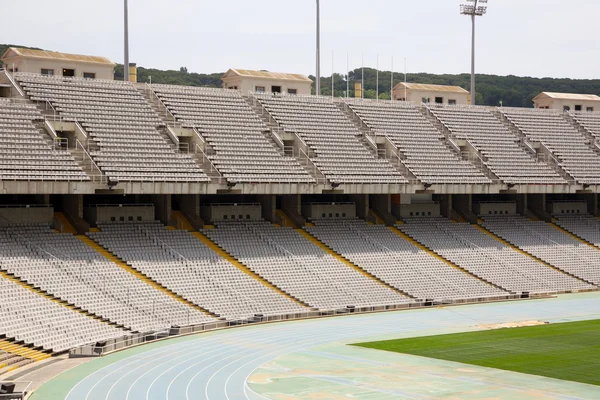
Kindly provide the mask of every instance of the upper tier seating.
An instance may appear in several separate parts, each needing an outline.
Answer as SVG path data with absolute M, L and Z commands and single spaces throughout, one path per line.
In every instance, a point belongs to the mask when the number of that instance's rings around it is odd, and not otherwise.
M 504 217 L 485 216 L 484 226 L 499 236 L 523 250 L 539 258 L 560 269 L 597 285 L 600 284 L 600 250 L 580 242 L 548 224 L 542 221 L 531 221 L 524 217 L 518 216 Z
M 306 312 L 306 308 L 279 294 L 246 274 L 218 255 L 187 231 L 169 230 L 158 221 L 130 223 L 112 222 L 99 223 L 102 232 L 89 233 L 89 236 L 133 267 L 181 296 L 210 311 L 228 319 L 243 319 L 250 318 L 257 314 L 272 315 Z
M 331 98 L 308 96 L 256 94 L 257 98 L 266 109 L 286 132 L 296 133 L 312 151 L 311 160 L 329 181 L 333 183 L 365 183 L 407 183 L 406 179 L 394 169 L 388 160 L 376 158 L 360 141 L 361 133 L 336 105 Z
M 206 230 L 205 233 L 219 245 L 251 269 L 280 288 L 313 307 L 323 310 L 341 309 L 350 306 L 377 306 L 407 303 L 408 298 L 365 276 L 331 256 L 290 228 L 276 228 L 268 222 L 261 221 L 245 222 L 236 222 L 220 222 L 217 229 Z
M 91 139 L 90 149 L 99 148 L 89 152 L 97 164 L 111 181 L 134 181 L 209 182 L 208 178 L 189 155 L 176 153 L 156 129 L 163 124 L 142 96 L 131 83 L 123 82 L 76 78 L 56 77 L 18 73 L 16 79 L 33 101 L 49 102 L 65 121 L 77 121 L 84 127 Z
M 348 105 L 375 134 L 385 136 L 391 141 L 405 158 L 401 161 L 421 182 L 433 184 L 453 183 L 468 184 L 481 184 L 492 183 L 489 179 L 471 163 L 463 160 L 444 143 L 444 136 L 436 129 L 434 125 L 423 116 L 414 103 L 394 101 L 347 100 Z
M 507 293 L 452 267 L 403 239 L 382 225 L 370 225 L 361 220 L 353 219 L 314 220 L 316 226 L 305 228 L 311 234 L 355 264 L 387 283 L 419 299 L 449 300 L 497 296 L 507 295 Z
M 555 156 L 562 168 L 578 182 L 584 184 L 600 184 L 600 156 L 593 151 L 587 144 L 588 140 L 567 121 L 559 110 L 534 109 L 518 108 L 499 108 L 500 112 L 510 121 L 532 142 L 540 142 Z
M 8 279 L 0 277 L 0 335 L 40 347 L 57 352 L 68 350 L 75 347 L 103 340 L 122 337 L 127 332 L 72 310 L 31 291 Z
M 151 87 L 171 113 L 183 126 L 197 128 L 215 154 L 207 156 L 229 182 L 251 183 L 274 182 L 309 183 L 315 182 L 295 158 L 282 155 L 267 139 L 263 133 L 269 131 L 265 124 L 245 101 L 237 90 L 161 85 L 151 85 Z
M 181 326 L 208 322 L 212 319 L 207 314 L 192 308 L 153 288 L 106 259 L 70 234 L 60 234 L 53 231 L 46 225 L 29 224 L 0 227 L 0 266 L 8 272 L 51 294 L 92 313 L 135 331 L 144 332 L 165 329 L 175 325 Z
M 591 215 L 590 214 L 574 215 L 573 214 L 569 215 L 560 214 L 555 216 L 557 219 L 556 224 L 583 239 L 599 247 L 600 247 L 600 221 Z
M 412 217 L 404 219 L 408 224 L 399 225 L 398 228 L 440 255 L 476 275 L 505 289 L 518 294 L 523 292 L 538 293 L 545 293 L 586 288 L 591 288 L 587 284 L 544 265 L 510 247 L 505 245 L 467 223 L 454 223 L 448 219 L 435 217 Z
M 505 127 L 487 108 L 478 106 L 444 106 L 430 104 L 426 106 L 450 132 L 452 137 L 468 141 L 472 146 L 480 152 L 483 161 L 497 177 L 507 184 L 565 184 L 566 182 L 558 173 L 550 168 L 547 164 L 538 162 L 518 145 L 518 138 Z
M 86 175 L 68 152 L 55 150 L 45 141 L 43 136 L 33 123 L 45 120 L 35 106 L 24 103 L 13 102 L 0 98 L 0 180 L 79 181 L 88 181 L 90 177 Z
M 595 139 L 600 139 L 600 112 L 574 112 L 570 111 L 569 114 L 573 119 L 577 123 L 591 134 L 593 135 Z

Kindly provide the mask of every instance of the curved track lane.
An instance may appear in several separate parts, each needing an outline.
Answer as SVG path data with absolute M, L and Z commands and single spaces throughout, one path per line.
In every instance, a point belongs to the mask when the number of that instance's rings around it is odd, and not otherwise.
M 69 400 L 176 400 L 187 399 L 236 400 L 240 399 L 263 400 L 267 398 L 254 392 L 247 384 L 249 377 L 262 365 L 281 356 L 330 343 L 349 343 L 394 337 L 404 337 L 473 330 L 479 325 L 528 320 L 555 321 L 600 318 L 600 296 L 596 294 L 567 296 L 557 299 L 487 304 L 340 317 L 252 326 L 209 333 L 152 344 L 140 350 L 117 353 L 89 363 L 86 367 L 93 368 L 94 363 L 111 363 L 95 370 L 84 377 L 69 381 L 61 375 L 46 385 L 56 385 L 63 378 L 64 391 L 60 395 L 45 393 L 46 387 L 42 386 L 33 396 L 34 400 L 59 398 Z

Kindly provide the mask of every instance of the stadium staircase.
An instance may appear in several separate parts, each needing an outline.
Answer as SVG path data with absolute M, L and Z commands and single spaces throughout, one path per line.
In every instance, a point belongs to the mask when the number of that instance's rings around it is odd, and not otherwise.
M 600 144 L 594 135 L 587 129 L 576 120 L 572 116 L 570 113 L 563 113 L 562 115 L 565 120 L 571 125 L 588 140 L 587 144 L 596 154 L 600 155 Z
M 314 166 L 311 161 L 300 155 L 300 152 L 296 150 L 296 146 L 294 146 L 290 149 L 283 149 L 277 144 L 273 138 L 273 135 L 283 136 L 285 132 L 279 125 L 277 122 L 269 118 L 269 113 L 260 102 L 254 103 L 252 98 L 244 95 L 243 98 L 246 102 L 265 124 L 269 130 L 268 132 L 263 132 L 263 133 L 271 145 L 278 150 L 282 156 L 287 156 L 294 157 L 310 176 L 320 182 L 326 181 L 325 176 L 316 168 Z M 312 157 L 312 155 L 309 148 L 308 157 Z
M 445 263 L 451 267 L 456 269 L 460 271 L 465 274 L 475 278 L 489 285 L 497 288 L 509 293 L 513 294 L 515 293 L 502 287 L 475 274 L 463 268 L 449 260 L 445 258 L 430 248 L 426 246 L 412 237 L 401 231 L 395 227 L 388 227 L 391 231 L 405 240 L 434 257 Z
M 234 257 L 219 246 L 207 236 L 200 232 L 192 232 L 192 235 L 195 237 L 218 255 L 243 272 L 263 285 L 278 293 L 280 295 L 285 297 L 302 306 L 309 308 L 310 306 L 274 284 L 256 273 L 244 264 L 239 261 Z
M 0 339 L 0 375 L 14 370 L 18 368 L 38 361 L 42 361 L 53 356 L 50 353 L 38 350 L 28 345 L 16 343 L 6 339 Z
M 397 171 L 406 178 L 411 181 L 416 181 L 418 180 L 414 174 L 406 167 L 402 161 L 405 157 L 395 145 L 386 138 L 387 145 L 393 148 L 396 152 L 396 154 L 389 154 L 383 149 L 380 150 L 371 144 L 377 142 L 372 138 L 376 136 L 369 126 L 344 102 L 336 102 L 336 106 L 341 110 L 349 121 L 353 123 L 363 136 L 358 138 L 361 143 L 375 158 L 386 158 L 394 168 Z
M 568 181 L 575 181 L 575 179 L 564 170 L 559 164 L 560 160 L 556 159 L 554 155 L 550 153 L 548 156 L 535 150 L 529 145 L 529 141 L 523 132 L 496 108 L 491 112 L 504 126 L 520 140 L 517 143 L 525 152 L 538 161 L 540 161 L 539 157 L 540 155 L 545 156 L 544 162 L 556 172 L 564 179 Z
M 595 284 L 577 276 L 567 272 L 553 265 L 530 253 L 523 250 L 517 246 L 510 242 L 498 236 L 481 225 L 483 221 L 479 220 L 477 224 L 474 225 L 474 227 L 495 240 L 530 258 L 531 258 L 547 267 L 551 268 L 556 271 L 591 285 Z M 561 228 L 555 226 L 558 230 L 565 231 Z
M 415 299 L 415 297 L 391 285 L 374 275 L 366 271 L 329 247 L 318 239 L 312 235 L 307 231 L 303 229 L 295 229 L 299 233 L 309 241 L 321 249 L 326 253 L 332 256 L 339 261 L 363 275 L 367 278 L 373 280 L 382 285 L 404 296 Z
M 80 241 L 123 269 L 137 278 L 156 289 L 163 292 L 178 301 L 195 309 L 203 312 L 208 315 L 215 316 L 214 314 L 177 294 L 166 287 L 137 270 L 117 257 L 99 244 L 88 237 L 83 235 L 76 236 Z
M 453 133 L 434 115 L 431 112 L 428 108 L 423 105 L 419 108 L 420 113 L 445 137 L 444 145 L 453 152 L 457 154 L 462 160 L 470 162 L 473 165 L 488 178 L 495 181 L 500 179 L 482 162 L 484 158 L 479 151 L 468 144 L 468 151 L 456 151 L 461 149 L 449 144 L 449 140 L 453 139 Z M 475 160 L 474 157 L 470 156 L 470 152 L 475 153 L 479 159 Z

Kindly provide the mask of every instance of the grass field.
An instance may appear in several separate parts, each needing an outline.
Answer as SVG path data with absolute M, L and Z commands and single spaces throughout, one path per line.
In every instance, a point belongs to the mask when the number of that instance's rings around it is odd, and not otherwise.
M 355 344 L 355 346 L 421 356 L 542 376 L 591 384 L 600 386 L 600 320 L 493 330 L 366 343 Z

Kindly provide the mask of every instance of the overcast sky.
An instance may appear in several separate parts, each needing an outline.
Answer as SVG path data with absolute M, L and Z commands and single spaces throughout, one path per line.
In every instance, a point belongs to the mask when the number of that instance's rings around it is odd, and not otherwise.
M 230 68 L 263 69 L 272 71 L 314 74 L 315 18 L 315 0 L 130 0 L 130 60 L 142 66 L 163 69 L 178 69 L 183 65 L 191 72 L 222 72 Z M 381 69 L 390 70 L 392 55 L 395 60 L 395 71 L 402 71 L 407 57 L 409 72 L 450 73 L 470 72 L 470 20 L 458 13 L 461 0 L 321 0 L 322 38 L 322 75 L 331 75 L 333 50 L 335 54 L 335 72 L 346 72 L 346 54 L 350 52 L 350 69 L 360 67 L 363 52 L 366 66 L 375 67 L 378 53 Z M 597 38 L 600 4 L 599 0 L 489 0 L 488 14 L 477 21 L 477 73 L 545 77 L 599 78 L 600 44 Z M 105 56 L 119 63 L 123 63 L 123 0 L 8 0 L 3 3 L 2 43 L 18 44 L 65 52 Z

